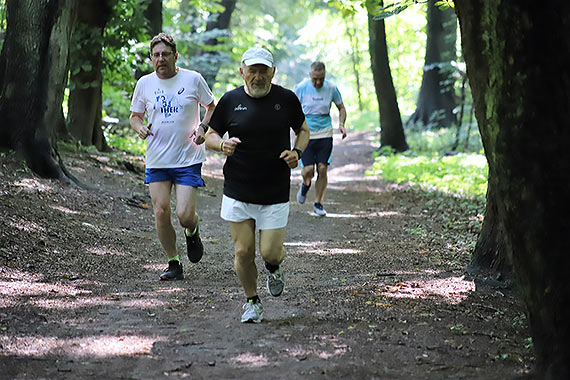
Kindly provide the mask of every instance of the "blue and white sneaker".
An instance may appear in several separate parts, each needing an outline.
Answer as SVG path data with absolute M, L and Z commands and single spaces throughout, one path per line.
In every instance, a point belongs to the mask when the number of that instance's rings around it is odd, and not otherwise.
M 241 323 L 260 323 L 263 319 L 263 308 L 261 302 L 254 303 L 250 300 L 243 305 L 244 312 L 241 318 Z
M 311 186 L 306 186 L 304 182 L 303 182 L 297 193 L 296 198 L 299 204 L 304 204 L 306 200 L 306 195 L 310 187 Z
M 327 213 L 326 212 L 324 209 L 322 204 L 317 202 L 318 203 L 314 203 L 314 213 L 318 216 L 326 216 Z

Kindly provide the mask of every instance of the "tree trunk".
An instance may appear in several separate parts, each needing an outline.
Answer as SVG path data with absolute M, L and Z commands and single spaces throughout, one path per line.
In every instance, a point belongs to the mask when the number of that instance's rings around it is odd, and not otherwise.
M 570 263 L 569 215 L 570 173 L 570 65 L 570 4 L 567 0 L 499 2 L 492 0 L 455 0 L 456 8 L 460 21 L 463 49 L 474 99 L 476 114 L 486 154 L 496 187 L 497 213 L 504 226 L 515 273 L 528 309 L 530 326 L 536 357 L 536 378 L 547 380 L 570 378 L 570 335 L 570 287 L 567 282 Z
M 144 12 L 144 16 L 148 22 L 148 30 L 150 35 L 154 36 L 161 32 L 163 27 L 163 21 L 162 0 L 151 0 L 147 8 Z
M 456 105 L 454 95 L 454 80 L 451 62 L 456 61 L 456 46 L 457 20 L 452 8 L 441 10 L 435 4 L 435 0 L 429 0 L 427 11 L 427 35 L 424 71 L 416 108 L 407 123 L 421 122 L 425 126 L 431 125 L 448 127 L 457 122 L 456 117 L 453 111 Z
M 99 0 L 84 0 L 79 8 L 78 27 L 74 33 L 75 48 L 73 52 L 73 66 L 71 70 L 71 89 L 68 104 L 68 129 L 72 136 L 83 145 L 88 146 L 94 145 L 99 151 L 108 151 L 109 149 L 102 131 L 102 73 L 103 69 L 102 56 L 102 39 L 105 26 L 112 13 L 112 8 L 116 0 L 107 0 L 103 2 Z
M 359 51 L 359 47 L 358 34 L 356 29 L 354 26 L 354 18 L 353 14 L 350 18 L 346 18 L 346 33 L 349 38 L 351 49 L 351 59 L 353 72 L 355 76 L 355 83 L 358 101 L 358 110 L 363 112 L 362 90 L 360 82 L 359 68 L 361 64 L 361 61 Z
M 66 80 L 67 61 L 70 35 L 74 18 L 76 2 L 72 0 L 7 0 L 7 31 L 2 53 L 6 63 L 3 83 L 0 92 L 0 111 L 3 116 L 3 121 L 0 125 L 2 139 L 0 143 L 21 153 L 32 171 L 41 177 L 61 179 L 65 178 L 65 169 L 58 159 L 56 140 L 56 115 L 61 106 Z
M 469 265 L 467 269 L 469 274 L 478 277 L 490 277 L 496 280 L 503 281 L 509 281 L 512 277 L 512 268 L 511 263 L 512 259 L 507 254 L 508 252 L 506 244 L 505 228 L 498 214 L 495 186 L 490 174 L 488 183 L 486 209 L 483 223 L 481 231 Z
M 215 35 L 215 37 L 208 38 L 204 44 L 209 47 L 196 53 L 197 58 L 193 60 L 193 66 L 195 65 L 203 76 L 210 88 L 213 88 L 219 69 L 226 56 L 214 47 L 220 45 L 219 37 L 229 37 L 229 32 L 232 14 L 235 8 L 236 0 L 222 0 L 221 3 L 225 10 L 221 13 L 211 15 L 210 19 L 207 23 L 206 28 L 206 33 Z
M 151 0 L 147 8 L 144 12 L 144 15 L 148 23 L 147 31 L 152 38 L 161 32 L 162 32 L 163 24 L 163 17 L 162 0 Z M 135 72 L 135 79 L 138 80 L 143 76 L 150 73 L 152 71 L 148 71 L 142 68 L 144 62 L 137 60 L 138 66 Z M 143 56 L 148 60 L 148 55 Z
M 408 146 L 405 137 L 396 94 L 390 70 L 385 30 L 384 20 L 374 21 L 373 16 L 369 11 L 368 15 L 369 37 L 369 46 L 374 83 L 379 107 L 381 134 L 380 143 L 381 147 L 390 147 L 399 152 L 407 150 Z

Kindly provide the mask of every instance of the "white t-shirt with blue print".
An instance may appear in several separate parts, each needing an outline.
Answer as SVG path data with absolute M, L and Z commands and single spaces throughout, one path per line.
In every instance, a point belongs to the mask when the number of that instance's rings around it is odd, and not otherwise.
M 342 98 L 340 92 L 335 84 L 329 81 L 325 80 L 321 89 L 316 89 L 308 77 L 300 83 L 296 85 L 294 91 L 301 103 L 306 119 L 307 124 L 310 130 L 310 139 L 324 138 L 333 136 L 332 120 L 330 114 L 330 108 L 332 103 L 338 105 L 342 103 Z
M 205 106 L 210 104 L 214 101 L 214 97 L 204 78 L 197 72 L 190 70 L 179 68 L 178 74 L 168 79 L 159 79 L 155 72 L 141 77 L 137 83 L 133 96 L 130 111 L 140 113 L 146 113 L 148 122 L 152 122 L 151 131 L 153 135 L 147 137 L 146 168 L 176 168 L 190 166 L 206 160 L 204 144 L 197 145 L 189 138 L 198 126 L 200 118 L 200 105 Z

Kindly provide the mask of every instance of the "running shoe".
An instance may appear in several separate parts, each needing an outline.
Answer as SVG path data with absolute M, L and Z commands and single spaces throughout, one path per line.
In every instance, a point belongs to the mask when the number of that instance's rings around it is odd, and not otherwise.
M 175 260 L 171 260 L 173 261 L 169 261 L 168 266 L 160 276 L 160 280 L 165 281 L 181 280 L 184 279 L 182 263 L 181 265 L 180 261 Z
M 267 288 L 269 292 L 272 296 L 276 297 L 281 295 L 284 289 L 285 283 L 285 278 L 282 270 L 280 267 L 272 273 L 267 272 Z
M 244 312 L 241 318 L 241 323 L 260 323 L 263 318 L 263 308 L 261 302 L 254 303 L 251 300 L 243 305 Z
M 324 216 L 327 214 L 323 207 L 324 206 L 320 203 L 314 203 L 314 213 L 318 216 Z
M 199 231 L 199 226 L 196 226 L 196 232 L 191 237 L 185 234 L 186 238 L 187 250 L 187 255 L 189 259 L 192 263 L 197 263 L 201 260 L 204 251 L 203 244 L 200 238 Z
M 299 204 L 304 204 L 306 199 L 306 195 L 310 187 L 311 186 L 306 186 L 304 182 L 303 182 L 299 189 L 299 190 L 297 193 L 296 198 Z

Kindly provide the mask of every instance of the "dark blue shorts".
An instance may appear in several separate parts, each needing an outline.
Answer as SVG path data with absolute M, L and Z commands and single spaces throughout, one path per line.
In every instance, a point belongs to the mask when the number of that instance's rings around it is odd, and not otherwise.
M 314 164 L 323 163 L 330 164 L 332 154 L 333 140 L 332 136 L 328 138 L 311 139 L 308 144 L 301 158 L 301 162 L 302 166 L 309 166 Z
M 145 179 L 144 183 L 147 184 L 153 182 L 163 182 L 168 181 L 175 184 L 184 185 L 194 187 L 204 187 L 205 184 L 201 176 L 201 171 L 202 163 L 191 165 L 192 166 L 177 168 L 165 168 L 151 169 L 147 168 L 145 171 Z

